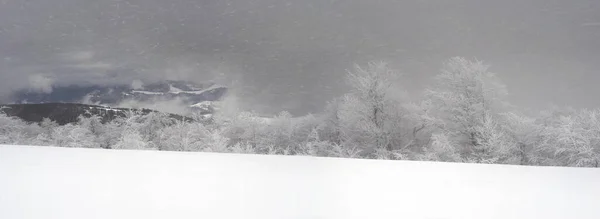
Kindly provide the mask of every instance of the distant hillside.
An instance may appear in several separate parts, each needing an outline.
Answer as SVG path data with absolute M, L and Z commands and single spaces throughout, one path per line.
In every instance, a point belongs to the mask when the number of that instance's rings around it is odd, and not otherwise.
M 77 122 L 80 116 L 89 117 L 94 116 L 99 116 L 103 122 L 111 121 L 120 117 L 124 117 L 131 111 L 143 114 L 148 114 L 155 111 L 147 109 L 137 109 L 113 108 L 101 106 L 81 104 L 71 103 L 44 103 L 40 104 L 10 104 L 0 105 L 0 112 L 8 115 L 17 117 L 27 122 L 32 122 L 36 123 L 41 122 L 45 117 L 56 122 L 60 125 Z M 173 114 L 168 114 L 172 119 L 191 121 L 192 119 L 184 116 Z
M 114 85 L 110 86 L 92 85 L 80 85 L 58 86 L 53 87 L 52 92 L 48 93 L 26 90 L 18 91 L 12 94 L 11 103 L 17 104 L 62 103 L 78 103 L 89 104 L 87 103 L 115 106 L 125 101 L 154 102 L 154 101 L 177 100 L 181 101 L 188 106 L 193 111 L 209 114 L 213 113 L 213 107 L 207 107 L 212 102 L 221 100 L 227 92 L 227 88 L 223 86 L 213 83 L 207 83 L 199 84 L 190 82 L 169 80 L 145 85 L 133 88 L 129 85 Z

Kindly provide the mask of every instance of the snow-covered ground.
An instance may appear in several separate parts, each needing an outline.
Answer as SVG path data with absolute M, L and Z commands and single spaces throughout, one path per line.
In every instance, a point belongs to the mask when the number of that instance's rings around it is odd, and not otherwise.
M 419 219 L 600 219 L 600 169 L 506 166 L 400 161 L 388 161 L 279 156 L 110 150 L 20 146 L 0 146 L 0 219 L 28 219 L 135 218 L 181 218 L 300 219 L 368 219 L 396 218 Z

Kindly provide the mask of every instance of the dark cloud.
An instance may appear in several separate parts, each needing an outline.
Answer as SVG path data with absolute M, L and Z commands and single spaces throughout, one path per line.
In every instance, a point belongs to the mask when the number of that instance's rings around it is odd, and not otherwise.
M 514 102 L 523 106 L 538 107 L 551 103 L 590 107 L 600 106 L 600 99 L 593 96 L 600 91 L 595 84 L 600 78 L 600 2 L 593 0 L 572 1 L 552 0 L 519 0 L 497 1 L 462 0 L 449 1 L 335 0 L 169 0 L 107 0 L 103 1 L 81 0 L 0 0 L 0 94 L 24 87 L 44 88 L 44 83 L 130 83 L 134 80 L 178 79 L 199 81 L 217 78 L 224 82 L 235 80 L 242 100 L 258 104 L 251 107 L 264 111 L 287 110 L 298 113 L 318 110 L 322 103 L 344 91 L 342 76 L 354 62 L 361 63 L 371 60 L 387 60 L 406 75 L 406 89 L 414 93 L 420 91 L 437 71 L 443 60 L 456 55 L 474 57 L 488 62 L 508 85 Z

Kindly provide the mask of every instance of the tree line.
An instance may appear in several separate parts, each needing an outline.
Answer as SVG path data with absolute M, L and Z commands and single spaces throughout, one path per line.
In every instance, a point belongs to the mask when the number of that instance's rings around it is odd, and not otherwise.
M 127 116 L 106 122 L 97 117 L 86 118 L 81 117 L 78 122 L 61 126 L 47 119 L 40 123 L 28 124 L 18 119 L 2 115 L 0 119 L 0 144 L 41 145 L 90 148 L 220 152 L 295 155 L 379 159 L 412 160 L 529 165 L 588 167 L 598 167 L 600 160 L 600 109 L 555 108 L 533 113 L 524 112 L 507 102 L 507 89 L 495 73 L 489 72 L 489 66 L 480 61 L 454 57 L 445 62 L 433 85 L 428 88 L 420 100 L 408 100 L 401 88 L 403 76 L 383 62 L 371 62 L 364 66 L 356 66 L 347 74 L 346 81 L 351 88 L 348 93 L 329 102 L 323 112 L 294 118 L 286 111 L 272 117 L 262 117 L 253 112 L 238 110 L 234 107 L 220 110 L 211 118 L 211 122 L 183 121 L 158 112 L 143 114 L 131 112 Z

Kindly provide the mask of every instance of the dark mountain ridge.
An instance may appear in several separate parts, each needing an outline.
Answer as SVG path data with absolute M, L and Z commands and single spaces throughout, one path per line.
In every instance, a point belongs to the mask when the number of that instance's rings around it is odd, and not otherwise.
M 221 100 L 227 92 L 227 88 L 214 83 L 205 83 L 201 84 L 189 82 L 168 80 L 139 86 L 135 88 L 130 85 L 79 85 L 55 86 L 50 93 L 28 90 L 21 90 L 16 92 L 11 95 L 11 103 L 15 104 L 64 103 L 78 103 L 100 105 L 116 106 L 125 101 L 130 101 L 149 102 L 171 100 L 180 100 L 192 110 L 201 111 L 206 111 L 208 107 L 197 107 L 201 103 L 217 101 Z M 203 112 L 209 114 L 213 112 Z
M 38 104 L 8 104 L 0 105 L 0 112 L 12 117 L 17 117 L 29 123 L 41 123 L 45 117 L 61 125 L 78 122 L 80 116 L 86 117 L 99 116 L 103 123 L 111 121 L 117 118 L 127 117 L 130 112 L 145 115 L 156 111 L 148 109 L 138 109 L 114 108 L 102 106 L 73 103 L 42 103 Z M 165 113 L 172 119 L 189 121 L 193 121 L 193 119 L 179 115 Z

